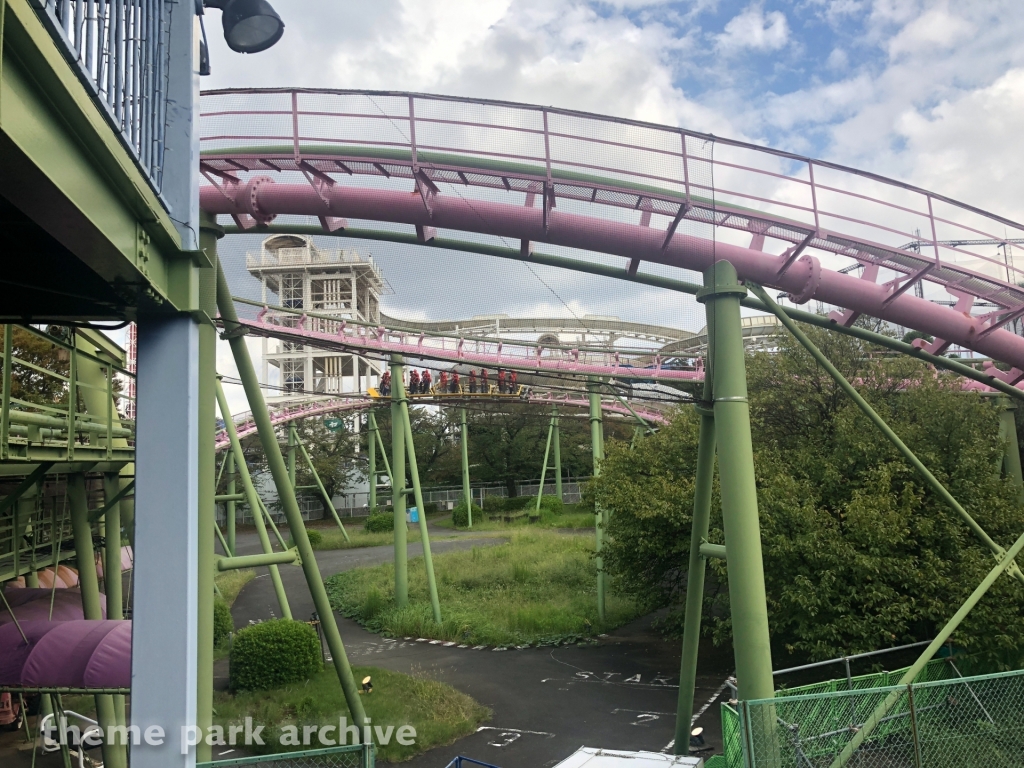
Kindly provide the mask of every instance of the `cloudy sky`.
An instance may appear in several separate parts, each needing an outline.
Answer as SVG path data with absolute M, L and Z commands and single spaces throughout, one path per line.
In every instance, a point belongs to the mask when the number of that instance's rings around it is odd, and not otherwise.
M 1019 0 L 973 0 L 956 3 L 922 0 L 737 0 L 609 0 L 605 3 L 576 0 L 271 0 L 288 25 L 282 42 L 265 53 L 246 57 L 228 51 L 221 38 L 218 10 L 206 16 L 213 70 L 202 87 L 293 86 L 410 90 L 553 105 L 668 124 L 761 143 L 867 169 L 904 180 L 1019 220 L 1024 219 L 1024 154 L 1019 138 L 1024 119 L 1024 19 Z M 505 265 L 509 279 L 527 286 L 496 309 L 486 295 L 473 304 L 464 290 L 450 290 L 465 270 L 455 258 L 429 265 L 396 248 L 375 252 L 396 291 L 388 306 L 396 312 L 434 316 L 493 311 L 543 310 L 561 313 L 631 314 L 621 295 L 600 284 L 552 274 L 519 275 L 524 265 Z M 667 299 L 632 293 L 625 302 L 646 307 L 635 319 L 671 319 L 672 309 Z M 677 325 L 702 325 L 693 307 L 680 308 Z M 230 248 L 254 247 L 251 239 Z

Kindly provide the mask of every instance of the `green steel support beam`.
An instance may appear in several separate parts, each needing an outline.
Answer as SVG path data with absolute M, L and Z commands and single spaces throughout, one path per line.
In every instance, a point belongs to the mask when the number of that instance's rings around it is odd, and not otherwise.
M 407 454 L 414 495 L 418 513 L 418 518 L 428 590 L 434 621 L 439 624 L 442 620 L 437 589 L 426 517 L 418 471 L 418 465 L 416 457 L 407 398 L 402 398 L 401 407 L 405 433 Z
M 28 476 L 8 495 L 0 501 L 0 515 L 4 512 L 18 500 L 21 496 L 34 487 L 37 482 L 46 474 L 53 465 L 53 461 L 37 465 Z
M 371 410 L 368 415 L 367 432 L 368 464 L 368 509 L 371 513 L 377 508 L 377 487 L 376 452 L 377 444 L 376 432 L 378 431 L 374 415 Z
M 815 360 L 836 382 L 924 479 L 928 485 L 967 525 L 979 540 L 987 546 L 998 561 L 1006 550 L 993 540 L 905 444 L 858 392 L 813 343 L 795 324 L 786 311 L 773 301 L 763 288 L 754 284 L 749 284 L 751 290 L 772 310 L 782 323 Z M 1010 567 L 1010 574 L 1024 585 L 1024 574 L 1015 562 Z
M 558 407 L 556 404 L 555 409 L 555 437 L 554 441 L 555 457 L 555 493 L 559 501 L 565 501 L 565 496 L 562 495 L 562 441 L 558 431 L 559 420 L 558 411 Z
M 394 486 L 394 480 L 390 462 L 388 457 L 388 453 L 384 445 L 379 428 L 377 426 L 376 418 L 371 410 L 371 417 L 375 432 L 377 445 L 380 451 L 385 466 L 385 470 L 392 484 L 392 489 Z
M 705 560 L 701 555 L 701 545 L 708 535 L 710 518 L 716 447 L 713 401 L 715 314 L 705 308 L 707 329 L 709 342 L 702 400 L 703 404 L 698 407 L 700 422 L 687 583 L 674 749 L 675 755 L 688 755 L 690 733 L 692 721 L 706 570 Z
M 470 479 L 468 453 L 468 434 L 467 413 L 464 406 L 460 410 L 460 424 L 461 428 L 460 439 L 462 473 L 463 499 L 467 507 L 467 527 L 472 529 L 472 497 Z
M 289 424 L 288 428 L 287 443 L 287 452 L 288 474 L 289 481 L 293 489 L 296 487 L 296 438 L 294 426 Z
M 67 493 L 73 529 L 84 619 L 99 620 L 103 619 L 93 543 L 93 533 L 88 517 L 88 503 L 85 478 L 83 474 L 75 474 L 67 477 Z M 95 695 L 98 723 L 106 734 L 109 727 L 117 724 L 113 697 L 108 694 Z M 113 768 L 128 768 L 125 747 L 104 743 L 102 748 L 104 765 Z
M 216 393 L 217 401 L 231 446 L 230 450 L 236 458 L 236 464 L 249 507 L 252 513 L 263 552 L 268 554 L 273 551 L 262 513 L 261 500 L 255 490 L 242 450 L 235 425 L 224 394 L 221 382 L 218 380 L 216 384 Z M 268 567 L 282 617 L 291 619 L 292 616 L 286 594 L 276 564 Z
M 215 522 L 215 532 L 218 539 L 227 556 L 233 556 L 232 551 L 228 545 L 227 541 L 219 526 Z
M 408 600 L 407 530 L 406 523 L 406 455 L 404 422 L 402 410 L 402 404 L 405 399 L 404 380 L 404 368 L 401 355 L 392 355 L 390 363 L 391 374 L 392 476 L 392 499 L 394 522 L 395 601 L 399 608 L 406 607 Z
M 120 500 L 124 495 L 125 488 L 134 485 L 134 480 L 121 488 L 118 473 L 105 473 L 103 477 L 104 496 L 107 500 L 104 516 L 104 587 L 106 595 L 106 614 L 108 620 L 120 620 L 124 619 L 123 606 L 123 591 L 121 563 L 121 527 Z M 124 694 L 115 694 L 113 700 L 117 725 L 126 725 L 126 711 Z
M 103 507 L 90 512 L 89 517 L 90 524 L 95 522 L 109 514 L 114 507 L 118 507 L 117 516 L 120 521 L 120 503 L 128 494 L 134 490 L 135 483 L 134 479 L 128 481 L 122 486 L 118 487 L 115 493 L 109 494 L 105 485 L 105 502 Z
M 246 497 L 244 493 L 228 493 L 224 494 L 217 494 L 214 498 L 215 502 L 220 502 L 231 503 L 239 501 L 245 501 Z
M 283 552 L 276 552 L 252 555 L 231 557 L 221 557 L 216 559 L 216 567 L 218 571 L 252 568 L 265 566 L 295 563 L 299 559 L 296 549 L 290 549 Z
M 704 273 L 705 288 L 698 296 L 698 301 L 707 304 L 707 315 L 713 316 L 714 352 L 712 378 L 713 405 L 727 562 L 738 698 L 742 700 L 772 698 L 774 694 L 771 653 L 749 414 L 740 308 L 740 300 L 747 292 L 738 282 L 735 269 L 728 261 L 718 261 Z
M 0 402 L 0 459 L 7 460 L 9 448 L 8 442 L 10 433 L 10 401 L 12 388 L 13 350 L 13 326 L 9 323 L 4 325 L 3 367 L 2 376 L 2 402 Z M 0 51 L 0 61 L 2 61 L 2 51 Z
M 285 550 L 290 548 L 283 537 L 265 503 L 260 496 L 258 498 L 259 506 L 262 511 L 264 518 L 273 531 L 281 547 Z
M 1022 468 L 1015 419 L 1015 413 L 1016 407 L 1008 397 L 1000 397 L 1000 432 L 1005 442 L 1005 447 L 1002 464 L 1002 469 L 1017 491 L 1019 503 L 1024 503 L 1024 476 L 1022 476 Z
M 279 493 L 292 534 L 302 561 L 302 567 L 353 721 L 357 723 L 365 722 L 365 713 L 329 598 L 326 592 L 316 559 L 301 519 L 301 513 L 292 487 L 288 482 L 287 470 L 256 374 L 238 320 L 226 278 L 218 264 L 217 300 L 225 330 L 261 442 L 266 453 L 270 470 Z
M 351 541 L 348 533 L 341 521 L 331 499 L 322 483 L 306 449 L 299 439 L 293 427 L 292 432 L 295 443 L 301 452 L 304 459 L 313 476 L 316 486 L 332 514 L 344 537 L 347 543 Z
M 905 687 L 912 683 L 939 649 L 944 645 L 970 612 L 987 592 L 1001 574 L 1015 565 L 1015 559 L 1024 548 L 1024 534 L 1022 534 L 1010 548 L 1000 558 L 984 579 L 937 635 L 917 660 L 907 670 L 898 683 L 899 688 L 891 692 L 876 708 L 833 762 L 829 768 L 841 768 L 847 764 L 855 752 L 905 692 Z
M 551 415 L 542 465 L 542 469 L 536 502 L 534 510 L 530 515 L 530 518 L 535 520 L 540 518 L 540 511 L 549 457 L 553 440 L 556 417 L 556 411 L 554 406 Z
M 588 262 L 573 258 L 533 252 L 526 259 L 519 248 L 511 248 L 449 238 L 434 238 L 425 243 L 418 240 L 416 235 L 393 231 L 346 228 L 327 233 L 318 225 L 295 225 L 284 224 L 269 226 L 260 230 L 268 234 L 289 233 L 352 238 L 411 244 L 419 246 L 486 255 L 518 261 L 523 261 L 632 282 L 695 295 L 702 289 L 700 285 L 676 279 L 639 273 L 630 275 L 626 268 Z M 788 314 L 798 322 L 824 328 L 868 342 L 912 357 L 987 385 L 1024 403 L 1024 391 L 997 378 L 991 374 L 977 370 L 955 359 L 930 354 L 910 344 L 859 327 L 845 327 L 825 316 L 801 310 L 789 309 Z M 760 300 L 745 298 L 740 301 L 742 306 L 771 314 L 771 310 Z M 246 233 L 236 226 L 226 226 L 224 232 L 232 234 Z M 258 307 L 263 305 L 258 302 L 251 302 Z
M 593 477 L 600 477 L 601 466 L 604 456 L 602 413 L 596 381 L 591 378 L 588 382 L 589 404 L 589 417 L 591 429 L 591 440 L 593 464 Z M 595 548 L 596 554 L 598 614 L 601 621 L 605 620 L 605 608 L 606 576 L 603 565 L 603 538 L 605 523 L 605 517 L 600 507 L 595 506 Z

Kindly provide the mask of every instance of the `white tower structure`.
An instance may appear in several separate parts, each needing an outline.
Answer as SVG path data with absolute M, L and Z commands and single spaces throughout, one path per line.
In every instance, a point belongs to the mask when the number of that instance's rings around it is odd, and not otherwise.
M 262 284 L 262 301 L 343 319 L 371 323 L 380 323 L 380 297 L 387 284 L 373 260 L 353 250 L 321 249 L 309 237 L 294 235 L 275 235 L 264 240 L 260 251 L 247 253 L 247 269 Z M 278 368 L 281 393 L 274 400 L 365 391 L 377 382 L 382 369 L 381 364 L 350 353 L 328 351 L 294 343 L 263 339 L 262 380 L 269 385 L 270 366 Z M 337 321 L 309 317 L 306 328 L 332 333 L 337 331 Z M 299 319 L 295 315 L 277 313 L 282 324 L 295 324 Z

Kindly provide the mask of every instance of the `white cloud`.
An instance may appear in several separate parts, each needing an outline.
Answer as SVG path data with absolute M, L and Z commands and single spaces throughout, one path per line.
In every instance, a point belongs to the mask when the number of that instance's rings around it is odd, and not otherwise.
M 959 41 L 971 36 L 974 31 L 974 25 L 968 20 L 962 17 L 953 15 L 944 7 L 934 8 L 915 18 L 904 26 L 890 41 L 888 45 L 889 57 L 894 58 L 911 53 L 921 53 L 934 56 L 951 47 Z
M 761 51 L 777 51 L 787 44 L 790 32 L 786 17 L 781 11 L 772 11 L 766 14 L 762 5 L 755 2 L 727 23 L 722 34 L 717 36 L 717 47 L 724 53 L 732 53 L 746 49 Z

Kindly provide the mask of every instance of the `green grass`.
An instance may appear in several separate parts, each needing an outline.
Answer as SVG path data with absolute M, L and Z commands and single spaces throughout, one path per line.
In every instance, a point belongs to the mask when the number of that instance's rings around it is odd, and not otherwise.
M 383 727 L 409 725 L 416 729 L 415 744 L 408 746 L 399 745 L 393 735 L 389 745 L 378 745 L 378 758 L 391 762 L 403 761 L 429 748 L 452 743 L 456 739 L 474 732 L 479 724 L 490 719 L 491 711 L 452 687 L 420 674 L 409 675 L 374 667 L 354 667 L 357 682 L 367 675 L 373 676 L 373 693 L 362 696 L 365 711 L 372 723 Z M 337 725 L 341 717 L 350 717 L 333 665 L 328 667 L 309 680 L 268 691 L 233 693 L 215 692 L 215 723 L 224 726 L 244 723 L 245 716 L 252 717 L 254 725 L 267 726 L 261 736 L 267 744 L 253 748 L 263 754 L 324 747 L 314 735 L 309 746 L 281 745 L 279 741 L 283 725 L 297 725 L 301 741 L 303 725 Z M 327 737 L 338 738 L 336 730 Z
M 251 569 L 239 569 L 237 570 L 231 570 L 218 574 L 215 578 L 215 582 L 220 591 L 221 595 L 229 606 L 232 605 L 242 588 L 256 577 L 255 571 Z
M 445 554 L 433 558 L 443 621 L 439 624 L 432 620 L 422 557 L 409 560 L 409 605 L 399 610 L 393 603 L 394 564 L 390 563 L 343 572 L 328 579 L 327 588 L 335 608 L 375 632 L 394 637 L 412 636 L 500 646 L 569 642 L 594 636 L 627 622 L 639 615 L 632 601 L 609 594 L 606 601 L 606 620 L 602 623 L 597 616 L 593 536 L 565 534 L 535 529 L 513 531 L 507 543 Z
M 521 514 L 497 512 L 490 513 L 484 508 L 482 519 L 478 513 L 474 513 L 473 528 L 458 528 L 462 531 L 505 531 L 529 527 L 549 529 L 594 530 L 594 514 L 579 510 L 579 504 L 565 504 L 562 514 L 555 514 L 542 507 L 540 519 L 532 522 L 529 521 L 529 513 L 533 508 L 532 504 L 522 511 L 521 516 L 509 521 L 489 519 L 490 515 L 511 514 Z M 451 518 L 451 514 L 447 513 L 445 517 L 431 520 L 432 524 L 438 527 L 451 529 L 455 528 Z
M 322 534 L 322 542 L 313 546 L 313 550 L 333 550 L 381 546 L 393 544 L 393 532 L 369 533 L 363 529 L 361 522 L 345 525 L 351 541 L 346 541 L 343 535 L 336 525 L 332 527 L 316 528 Z M 419 541 L 419 532 L 417 527 L 410 525 L 407 536 L 408 541 Z

